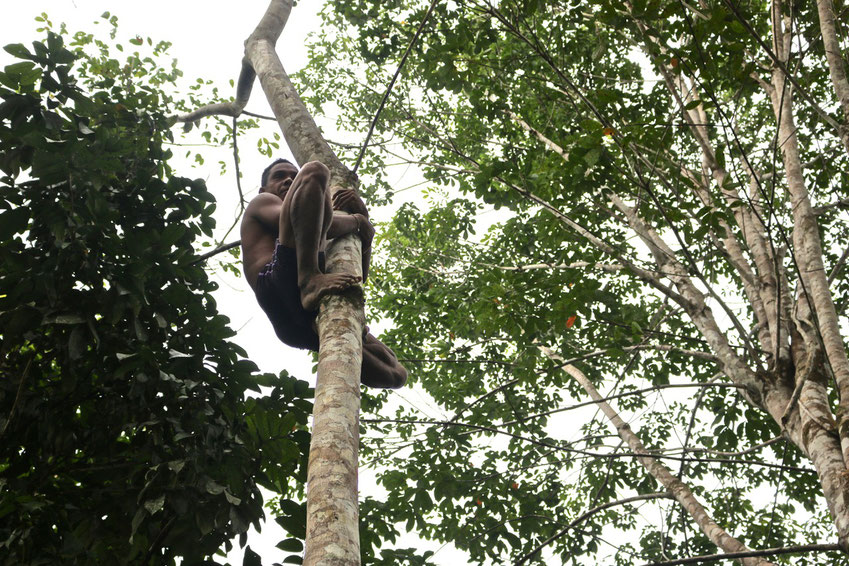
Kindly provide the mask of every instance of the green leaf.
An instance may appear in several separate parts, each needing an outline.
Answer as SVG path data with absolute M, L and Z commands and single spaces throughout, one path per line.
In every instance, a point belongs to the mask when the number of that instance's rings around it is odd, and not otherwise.
M 301 552 L 303 549 L 303 544 L 301 540 L 294 538 L 289 538 L 281 541 L 276 544 L 276 547 L 281 550 L 291 552 Z
M 144 508 L 150 515 L 154 515 L 162 509 L 164 505 L 165 499 L 165 495 L 163 494 L 157 498 L 145 501 Z
M 262 566 L 261 557 L 248 546 L 245 549 L 243 561 L 243 566 Z
M 9 44 L 3 47 L 4 50 L 11 55 L 20 59 L 32 59 L 32 54 L 28 51 L 24 45 L 20 44 Z

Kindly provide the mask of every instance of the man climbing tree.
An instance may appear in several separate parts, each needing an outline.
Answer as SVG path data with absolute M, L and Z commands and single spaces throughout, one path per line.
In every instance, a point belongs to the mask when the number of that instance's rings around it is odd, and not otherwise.
M 357 485 L 360 398 L 359 394 L 360 374 L 368 381 L 370 372 L 364 363 L 371 340 L 364 328 L 362 293 L 357 293 L 357 287 L 343 278 L 338 284 L 346 288 L 344 294 L 337 289 L 305 297 L 298 286 L 300 300 L 314 310 L 313 300 L 321 303 L 314 323 L 321 347 L 318 361 L 308 475 L 305 537 L 296 526 L 294 536 L 305 538 L 303 565 L 328 564 L 358 565 L 360 561 Z M 320 181 L 305 181 L 315 171 L 312 165 L 299 174 L 292 170 L 291 197 L 285 206 L 279 188 L 274 201 L 278 209 L 267 216 L 265 226 L 254 238 L 264 243 L 254 251 L 250 242 L 244 245 L 245 255 L 257 253 L 252 273 L 259 279 L 259 268 L 272 260 L 277 236 L 286 239 L 285 232 L 291 227 L 296 265 L 299 258 L 297 225 L 301 223 L 319 234 L 318 244 L 311 244 L 316 264 L 331 226 L 325 226 L 324 217 L 333 217 L 333 202 L 328 195 L 348 191 L 335 202 L 338 207 L 351 210 L 358 181 L 355 172 L 347 168 L 329 147 L 284 70 L 274 46 L 288 19 L 292 6 L 292 0 L 271 0 L 265 14 L 245 43 L 245 52 L 234 101 L 210 104 L 192 112 L 173 117 L 175 121 L 191 123 L 210 115 L 240 116 L 248 102 L 254 81 L 258 79 L 292 153 L 299 163 L 320 162 L 325 169 Z M 340 231 L 327 248 L 326 265 L 328 273 L 354 273 L 364 263 L 360 241 L 349 224 L 349 232 Z M 319 190 L 309 188 L 304 194 L 319 193 L 311 209 L 325 212 L 309 214 L 293 202 L 303 180 L 308 185 L 318 184 Z M 261 200 L 251 204 L 248 217 L 255 219 Z M 403 382 L 405 372 L 392 378 L 396 387 Z M 248 225 L 243 225 L 243 235 L 249 235 Z M 281 317 L 291 325 L 291 314 Z M 280 214 L 285 208 L 286 212 L 281 222 Z
M 247 207 L 241 225 L 244 272 L 247 280 L 281 341 L 293 347 L 319 351 L 319 337 L 314 327 L 319 299 L 326 294 L 341 292 L 360 281 L 360 276 L 344 273 L 324 273 L 324 250 L 327 240 L 354 233 L 362 240 L 362 266 L 363 280 L 367 277 L 374 229 L 369 221 L 365 204 L 355 191 L 348 189 L 338 191 L 331 200 L 329 188 L 330 172 L 327 167 L 316 161 L 308 163 L 300 170 L 287 160 L 277 159 L 262 173 L 260 193 Z M 398 388 L 406 382 L 407 372 L 398 362 L 393 352 L 370 333 L 365 333 L 363 342 L 361 383 L 371 387 Z M 336 209 L 350 214 L 335 213 Z

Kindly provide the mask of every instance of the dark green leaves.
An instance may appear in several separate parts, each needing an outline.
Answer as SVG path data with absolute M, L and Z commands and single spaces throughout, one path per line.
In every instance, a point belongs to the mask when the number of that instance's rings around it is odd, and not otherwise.
M 16 44 L 5 49 L 23 60 L 0 73 L 0 312 L 0 564 L 131 564 L 202 563 L 264 516 L 259 484 L 278 492 L 302 492 L 309 438 L 304 426 L 311 408 L 309 386 L 287 375 L 260 377 L 240 347 L 226 340 L 234 334 L 227 319 L 217 312 L 212 294 L 216 287 L 201 267 L 193 265 L 198 241 L 214 227 L 214 200 L 202 181 L 178 177 L 170 168 L 163 145 L 170 135 L 158 94 L 144 80 L 128 81 L 125 91 L 107 76 L 122 67 L 105 52 L 75 62 L 62 37 L 50 32 L 30 50 Z M 249 388 L 256 390 L 265 386 L 260 399 L 244 399 Z M 259 564 L 257 555 L 248 548 L 245 564 Z
M 0 242 L 4 242 L 10 239 L 16 234 L 21 233 L 25 231 L 29 220 L 29 211 L 25 208 L 17 208 L 0 213 Z

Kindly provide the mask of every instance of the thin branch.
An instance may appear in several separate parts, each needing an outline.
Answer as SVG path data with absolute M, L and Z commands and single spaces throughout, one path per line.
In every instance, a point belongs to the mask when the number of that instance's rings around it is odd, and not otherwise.
M 815 215 L 821 215 L 834 208 L 849 208 L 849 198 L 843 198 L 831 203 L 819 206 L 813 207 L 813 211 Z
M 255 113 L 244 110 L 243 109 L 242 114 L 260 119 L 276 121 L 276 118 L 272 116 L 269 116 Z
M 233 117 L 232 125 L 233 131 L 233 153 L 237 188 L 240 200 L 240 215 L 245 211 L 245 200 L 243 190 L 241 184 L 240 162 L 237 138 L 238 134 L 238 130 L 237 117 Z
M 680 461 L 703 463 L 713 463 L 753 466 L 801 473 L 816 474 L 815 470 L 801 467 L 746 460 L 738 460 L 730 458 L 690 458 L 665 454 L 655 451 L 649 451 L 644 448 L 634 452 L 617 452 L 605 453 L 568 447 L 509 432 L 493 427 L 453 421 L 424 419 L 394 418 L 375 418 L 373 419 L 362 419 L 360 423 L 381 424 L 413 424 L 437 426 L 450 426 L 501 435 L 541 447 L 578 455 L 587 458 L 609 459 L 624 458 L 634 458 L 642 462 L 644 459 Z M 658 461 L 657 465 L 664 466 Z M 573 444 L 580 441 L 566 443 Z
M 689 448 L 687 451 L 713 454 L 721 456 L 732 457 L 740 456 L 750 454 L 760 450 L 760 449 L 778 442 L 788 440 L 783 436 L 778 436 L 761 443 L 760 443 L 742 451 L 736 452 L 728 452 L 715 450 L 707 448 Z
M 723 383 L 689 383 L 685 384 L 665 384 L 612 395 L 596 400 L 592 400 L 525 417 L 524 418 L 501 423 L 497 426 L 507 426 L 553 414 L 564 412 L 612 400 L 654 392 L 666 389 L 699 387 L 704 388 L 710 387 L 723 388 L 745 389 L 742 385 Z M 563 369 L 567 364 L 555 367 L 554 369 Z
M 438 0 L 432 0 L 432 1 L 425 14 L 407 48 L 384 94 L 380 104 L 372 120 L 366 137 L 363 143 L 356 161 L 352 169 L 355 174 L 361 162 L 372 135 L 378 119 L 381 113 L 399 75 L 412 49 L 416 43 Z
M 256 73 L 247 58 L 244 58 L 238 80 L 236 96 L 234 100 L 229 102 L 212 104 L 207 105 L 190 112 L 174 116 L 170 119 L 172 123 L 180 122 L 185 123 L 191 123 L 212 115 L 223 115 L 235 118 L 241 114 L 250 97 Z
M 840 274 L 846 263 L 849 258 L 849 247 L 847 247 L 832 269 L 828 277 L 828 284 L 831 285 L 836 277 Z
M 172 516 L 159 532 L 157 536 L 151 544 L 144 558 L 140 564 L 145 565 L 149 564 L 150 560 L 159 549 L 176 522 L 177 516 Z
M 232 117 L 233 148 L 233 155 L 237 189 L 239 196 L 239 204 L 240 208 L 239 213 L 235 215 L 234 221 L 219 241 L 219 246 L 222 246 L 221 242 L 227 239 L 227 238 L 239 222 L 245 210 L 246 201 L 244 195 L 241 183 L 241 177 L 239 153 L 237 140 L 238 132 L 237 117 Z
M 241 239 L 233 242 L 219 246 L 213 250 L 202 255 L 190 263 L 190 265 L 195 265 L 202 262 L 211 257 L 220 253 L 224 252 L 241 245 Z
M 520 379 L 513 379 L 483 394 L 457 411 L 451 421 L 456 420 L 462 413 L 472 406 L 485 399 L 507 388 L 519 383 Z M 615 395 L 606 399 L 612 399 L 639 394 L 644 392 L 668 388 L 691 387 L 703 387 L 709 384 L 667 384 L 657 386 L 650 388 Z M 564 365 L 569 364 L 599 356 L 608 352 L 608 350 L 600 350 L 572 358 L 561 365 L 545 370 L 546 373 L 557 369 L 561 369 Z M 709 354 L 690 350 L 676 349 L 681 352 L 707 359 L 705 356 L 710 356 L 710 361 L 716 361 L 716 358 Z M 736 384 L 722 384 L 716 383 L 711 386 L 744 389 L 744 386 Z M 657 345 L 658 349 L 669 348 L 673 348 L 663 345 Z M 591 404 L 591 402 L 576 405 L 574 408 Z M 571 409 L 567 408 L 552 411 L 552 413 Z M 643 349 L 633 346 L 625 349 Z
M 739 552 L 705 555 L 667 561 L 646 563 L 640 566 L 672 566 L 744 558 L 806 553 L 834 551 L 840 551 L 839 545 L 835 544 L 811 544 L 809 545 L 791 546 L 744 552 Z
M 645 449 L 642 443 L 630 427 L 611 406 L 604 402 L 599 402 L 600 408 L 622 438 L 637 455 L 638 460 L 650 474 L 673 494 L 675 498 L 690 515 L 705 535 L 715 544 L 726 552 L 747 552 L 750 550 L 742 543 L 733 537 L 714 521 L 689 487 L 676 477 L 650 452 Z M 570 365 L 563 369 L 580 384 L 591 398 L 600 400 L 601 396 L 594 386 L 577 367 Z M 544 346 L 540 345 L 540 350 L 553 360 L 560 361 L 562 358 Z M 767 561 L 743 559 L 744 565 L 758 566 L 762 564 L 772 564 Z
M 534 556 L 546 546 L 562 536 L 579 524 L 591 516 L 601 511 L 615 506 L 627 504 L 632 502 L 659 499 L 671 499 L 672 495 L 667 492 L 656 493 L 634 496 L 603 504 L 590 509 L 572 521 L 565 527 L 541 543 L 535 548 L 515 562 L 515 566 L 519 566 Z

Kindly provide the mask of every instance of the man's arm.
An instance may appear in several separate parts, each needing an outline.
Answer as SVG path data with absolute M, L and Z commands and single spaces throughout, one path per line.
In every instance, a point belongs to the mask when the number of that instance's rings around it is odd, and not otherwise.
M 255 223 L 261 227 L 263 231 L 276 237 L 280 236 L 279 235 L 280 214 L 283 206 L 283 201 L 275 195 L 268 193 L 261 193 L 253 198 L 246 209 L 243 222 L 246 220 Z
M 333 209 L 347 212 L 351 215 L 334 214 L 334 218 L 328 233 L 328 238 L 333 238 L 353 232 L 362 239 L 362 262 L 363 282 L 367 279 L 370 263 L 372 242 L 375 232 L 373 227 L 368 218 L 368 212 L 365 204 L 357 192 L 351 189 L 344 189 L 336 192 L 333 198 Z

